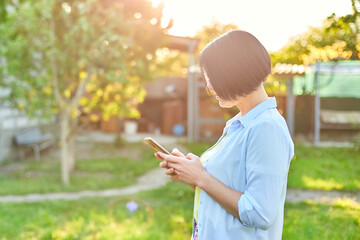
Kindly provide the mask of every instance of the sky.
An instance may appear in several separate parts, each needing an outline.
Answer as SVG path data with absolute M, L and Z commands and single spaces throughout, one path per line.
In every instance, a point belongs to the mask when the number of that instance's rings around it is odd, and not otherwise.
M 152 0 L 154 4 L 163 1 L 165 5 L 163 12 L 163 21 L 167 22 L 170 17 L 174 19 L 174 24 L 173 28 L 169 30 L 169 34 L 180 36 L 193 36 L 202 26 L 207 25 L 214 19 L 225 24 L 232 23 L 238 26 L 242 30 L 248 31 L 258 38 L 269 51 L 276 51 L 286 44 L 289 38 L 306 31 L 309 26 L 320 26 L 323 20 L 333 13 L 340 16 L 352 13 L 351 0 L 252 0 Z

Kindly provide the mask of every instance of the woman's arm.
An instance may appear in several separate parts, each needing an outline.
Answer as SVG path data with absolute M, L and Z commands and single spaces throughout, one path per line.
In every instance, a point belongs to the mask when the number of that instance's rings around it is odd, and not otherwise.
M 256 227 L 265 230 L 271 227 L 276 220 L 281 211 L 284 206 L 288 169 L 290 160 L 293 155 L 293 145 L 290 136 L 286 137 L 281 128 L 275 121 L 265 121 L 253 126 L 248 136 L 248 142 L 246 154 L 246 185 L 242 196 L 238 204 L 239 214 L 243 225 L 249 227 Z
M 162 155 L 163 159 L 167 162 L 167 167 L 175 169 L 176 176 L 170 176 L 172 179 L 181 181 L 198 186 L 206 192 L 226 210 L 231 214 L 239 219 L 244 226 L 251 227 L 256 227 L 265 230 L 272 226 L 276 219 L 280 208 L 283 208 L 289 163 L 293 155 L 293 147 L 291 139 L 287 139 L 283 134 L 278 126 L 271 122 L 264 122 L 254 127 L 249 135 L 246 157 L 246 187 L 242 193 L 228 187 L 206 172 L 201 163 L 200 158 L 190 153 L 185 158 L 166 155 Z
M 273 161 L 268 160 L 280 160 L 279 155 L 275 154 L 273 155 L 269 154 L 270 149 L 266 147 L 266 151 L 261 151 L 258 147 L 251 157 L 254 163 L 262 157 L 261 163 L 264 163 L 264 159 L 268 163 L 274 165 L 270 168 L 272 173 L 266 173 L 266 171 L 261 171 L 248 165 L 247 177 L 248 182 L 244 193 L 232 189 L 225 185 L 207 172 L 203 167 L 198 156 L 190 153 L 184 158 L 177 157 L 163 154 L 162 157 L 167 163 L 167 167 L 175 169 L 174 174 L 169 177 L 174 180 L 179 180 L 189 184 L 198 186 L 202 189 L 217 202 L 228 212 L 238 219 L 244 226 L 251 227 L 257 227 L 264 230 L 268 229 L 273 223 L 277 215 L 280 205 L 283 204 L 280 200 L 283 188 L 286 184 L 286 175 L 277 173 L 284 168 L 275 165 Z M 262 165 L 254 164 L 257 166 Z
M 228 212 L 232 215 L 237 218 L 241 221 L 239 216 L 238 209 L 238 203 L 242 194 L 241 192 L 232 189 L 227 186 L 209 174 L 205 171 L 205 172 L 197 184 L 200 188 L 204 190 L 207 194 L 217 202 Z
M 169 169 L 173 169 L 174 174 L 169 176 L 171 179 L 185 182 L 192 186 L 197 186 L 205 191 L 227 211 L 235 217 L 239 219 L 238 208 L 238 202 L 242 194 L 241 192 L 231 189 L 221 182 L 206 172 L 201 163 L 199 157 L 191 153 L 187 154 L 186 158 L 172 156 L 160 153 L 157 153 L 164 161 Z

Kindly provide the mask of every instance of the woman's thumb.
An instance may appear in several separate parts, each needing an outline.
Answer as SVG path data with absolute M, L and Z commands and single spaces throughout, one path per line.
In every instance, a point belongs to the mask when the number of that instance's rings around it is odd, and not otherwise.
M 188 153 L 186 156 L 187 159 L 191 160 L 196 157 L 198 157 L 196 155 L 192 153 Z
M 180 157 L 186 157 L 176 148 L 175 147 L 172 151 L 172 155 L 174 155 Z

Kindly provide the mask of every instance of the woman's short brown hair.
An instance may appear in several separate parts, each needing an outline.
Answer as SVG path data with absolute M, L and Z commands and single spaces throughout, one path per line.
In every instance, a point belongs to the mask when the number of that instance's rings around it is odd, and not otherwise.
M 261 43 L 252 35 L 245 31 L 235 30 L 227 33 L 214 40 L 205 47 L 201 53 L 199 64 L 204 78 L 208 78 L 214 90 L 219 97 L 225 100 L 234 100 L 239 96 L 246 96 L 257 88 L 261 83 L 266 81 L 267 75 L 271 73 L 271 62 L 269 54 Z

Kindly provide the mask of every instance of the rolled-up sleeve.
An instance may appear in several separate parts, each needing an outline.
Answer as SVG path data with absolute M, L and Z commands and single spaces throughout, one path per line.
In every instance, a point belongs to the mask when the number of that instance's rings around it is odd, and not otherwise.
M 247 142 L 246 163 L 246 183 L 245 190 L 240 198 L 238 202 L 238 211 L 241 223 L 245 226 L 250 227 L 257 227 L 264 230 L 268 229 L 272 225 L 276 218 L 280 208 L 283 204 L 282 198 L 285 193 L 290 154 L 291 149 L 288 141 L 283 134 L 280 127 L 271 122 L 263 122 L 252 128 Z

